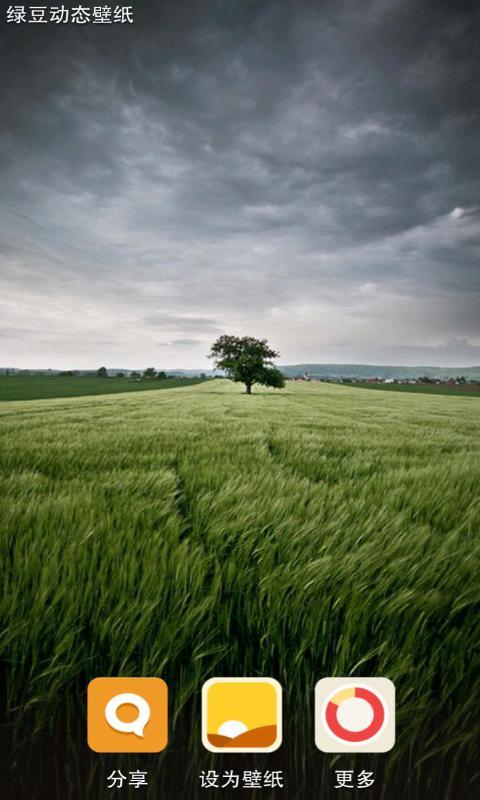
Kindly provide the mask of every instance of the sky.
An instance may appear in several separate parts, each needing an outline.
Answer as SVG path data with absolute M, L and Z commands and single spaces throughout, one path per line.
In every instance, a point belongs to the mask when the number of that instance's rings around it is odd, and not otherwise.
M 480 364 L 480 15 L 478 3 L 404 0 L 167 0 L 135 0 L 133 25 L 7 25 L 4 4 L 0 10 L 0 366 L 28 368 L 206 368 L 211 343 L 222 333 L 266 337 L 280 353 L 279 364 L 319 362 L 462 366 Z

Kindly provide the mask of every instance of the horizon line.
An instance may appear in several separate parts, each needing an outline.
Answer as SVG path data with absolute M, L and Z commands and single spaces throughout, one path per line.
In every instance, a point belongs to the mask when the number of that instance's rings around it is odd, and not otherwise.
M 311 366 L 319 367 L 350 366 L 378 367 L 382 368 L 386 367 L 400 369 L 417 368 L 421 367 L 435 369 L 480 369 L 480 364 L 471 364 L 453 365 L 449 364 L 437 365 L 425 363 L 411 364 L 377 363 L 353 360 L 344 362 L 340 361 L 322 362 L 310 361 L 280 364 L 275 364 L 279 368 L 306 367 Z M 104 363 L 97 367 L 77 367 L 73 368 L 63 367 L 17 367 L 13 365 L 0 366 L 0 370 L 36 371 L 87 372 L 95 372 L 103 366 L 108 370 L 129 371 L 141 372 L 148 367 L 110 367 Z M 154 367 L 157 371 L 172 372 L 181 372 L 190 371 L 209 372 L 221 371 L 211 367 L 183 367 L 173 368 L 161 367 Z

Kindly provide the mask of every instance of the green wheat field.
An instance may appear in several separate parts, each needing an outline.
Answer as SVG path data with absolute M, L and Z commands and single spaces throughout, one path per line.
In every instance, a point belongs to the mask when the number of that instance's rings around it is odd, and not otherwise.
M 479 740 L 479 720 L 473 699 L 480 696 L 479 644 L 480 504 L 480 398 L 377 392 L 325 384 L 287 383 L 286 391 L 260 390 L 246 398 L 240 385 L 220 379 L 178 389 L 89 397 L 0 403 L 0 523 L 2 558 L 1 659 L 13 760 L 19 763 L 18 797 L 31 760 L 62 747 L 57 767 L 64 797 L 101 798 L 106 771 L 127 761 L 89 754 L 85 742 L 85 697 L 88 680 L 98 676 L 161 676 L 170 689 L 170 745 L 163 755 L 150 760 L 167 797 L 197 797 L 198 772 L 220 762 L 201 747 L 199 704 L 202 682 L 216 675 L 274 676 L 284 686 L 284 744 L 278 756 L 286 771 L 288 789 L 275 797 L 329 796 L 334 765 L 376 766 L 384 787 L 382 797 L 474 798 L 479 791 L 475 763 Z M 360 758 L 322 755 L 313 745 L 313 688 L 325 676 L 386 676 L 395 682 L 397 693 L 397 744 L 390 754 Z M 173 776 L 178 767 L 191 789 L 182 793 Z M 242 769 L 263 763 L 261 757 L 242 756 Z M 221 756 L 230 768 L 240 758 Z M 315 795 L 309 795 L 309 781 L 315 781 Z

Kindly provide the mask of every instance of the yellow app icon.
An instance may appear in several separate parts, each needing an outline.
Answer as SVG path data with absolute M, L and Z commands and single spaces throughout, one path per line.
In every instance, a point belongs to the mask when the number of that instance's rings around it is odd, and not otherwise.
M 262 752 L 272 752 L 280 746 L 282 741 L 282 688 L 276 680 L 269 678 L 212 678 L 203 685 L 202 694 L 202 741 L 205 748 L 212 752 L 235 752 L 239 753 Z
M 91 749 L 99 753 L 148 752 L 159 752 L 167 746 L 168 738 L 168 690 L 165 682 L 158 678 L 96 678 L 89 683 L 87 694 L 87 734 L 88 744 Z

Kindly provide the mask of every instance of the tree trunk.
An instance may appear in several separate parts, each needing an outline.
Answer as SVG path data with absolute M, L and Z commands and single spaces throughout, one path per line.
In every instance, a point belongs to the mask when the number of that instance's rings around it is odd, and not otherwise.
M 246 385 L 246 393 L 249 395 L 253 394 L 252 393 L 252 384 L 248 383 Z

